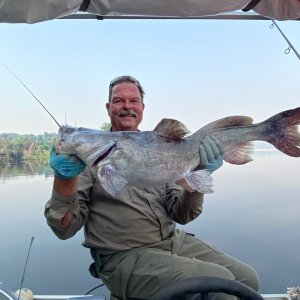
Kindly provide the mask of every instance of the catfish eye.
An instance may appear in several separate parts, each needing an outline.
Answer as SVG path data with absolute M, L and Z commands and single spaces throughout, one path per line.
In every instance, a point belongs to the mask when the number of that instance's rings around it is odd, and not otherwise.
M 75 131 L 75 128 L 70 126 L 65 126 L 62 128 L 62 132 L 68 134 L 69 134 Z

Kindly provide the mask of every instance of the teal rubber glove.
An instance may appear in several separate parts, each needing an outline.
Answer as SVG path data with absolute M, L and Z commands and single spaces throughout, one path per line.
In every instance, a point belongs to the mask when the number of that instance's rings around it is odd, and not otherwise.
M 215 171 L 221 167 L 223 163 L 224 157 L 224 149 L 222 144 L 218 139 L 214 137 L 207 136 L 201 141 L 200 150 L 200 164 L 197 169 L 205 169 L 209 171 L 211 173 Z
M 54 175 L 59 178 L 64 179 L 69 179 L 73 178 L 77 176 L 82 172 L 86 165 L 85 164 L 82 160 L 75 155 L 63 154 L 58 154 L 55 152 L 55 148 L 53 147 L 50 153 L 50 165 L 51 167 L 54 171 Z

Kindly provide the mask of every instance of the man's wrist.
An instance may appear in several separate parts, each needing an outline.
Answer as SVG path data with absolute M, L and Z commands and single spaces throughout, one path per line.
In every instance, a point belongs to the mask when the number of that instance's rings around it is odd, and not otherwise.
M 67 179 L 62 179 L 58 177 L 55 177 L 54 180 L 54 185 L 53 187 L 56 193 L 60 194 L 64 196 L 69 196 L 74 195 L 77 191 L 77 184 L 78 180 L 77 177 L 75 177 Z
M 54 176 L 60 179 L 66 180 L 78 177 L 76 176 L 67 176 L 63 175 L 56 170 L 54 168 L 53 172 Z

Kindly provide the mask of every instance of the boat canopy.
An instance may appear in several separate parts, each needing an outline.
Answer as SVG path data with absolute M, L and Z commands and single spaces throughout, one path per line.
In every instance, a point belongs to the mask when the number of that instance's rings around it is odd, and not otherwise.
M 183 18 L 187 19 L 194 18 L 223 18 L 229 15 L 229 18 L 234 18 L 234 12 L 238 12 L 241 19 L 250 15 L 244 11 L 254 10 L 254 15 L 269 19 L 282 20 L 295 20 L 300 19 L 300 0 L 196 0 L 62 0 L 0 0 L 0 23 L 35 23 L 59 18 L 78 19 L 83 19 L 92 18 L 99 19 L 126 18 L 130 19 L 143 18 Z

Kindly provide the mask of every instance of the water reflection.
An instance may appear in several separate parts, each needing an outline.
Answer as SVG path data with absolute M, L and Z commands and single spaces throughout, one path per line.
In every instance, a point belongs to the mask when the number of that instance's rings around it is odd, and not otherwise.
M 253 163 L 241 166 L 225 165 L 214 174 L 214 193 L 206 196 L 203 214 L 194 221 L 183 227 L 186 231 L 195 233 L 198 237 L 216 246 L 226 252 L 251 264 L 261 276 L 261 293 L 285 293 L 287 286 L 299 286 L 300 282 L 300 235 L 299 230 L 300 226 L 299 207 L 300 179 L 299 175 L 300 159 L 291 158 L 274 152 L 261 152 L 255 154 Z M 81 231 L 74 237 L 66 241 L 57 239 L 46 224 L 43 212 L 45 203 L 50 196 L 52 188 L 52 172 L 48 165 L 44 168 L 27 163 L 20 168 L 14 167 L 1 169 L 0 178 L 0 242 L 0 280 L 16 290 L 19 286 L 31 237 L 36 236 L 32 250 L 24 285 L 34 290 L 35 294 L 54 293 L 62 294 L 85 293 L 100 282 L 91 277 L 87 269 L 91 261 L 88 251 L 80 245 L 84 237 Z M 100 294 L 105 293 L 103 289 L 94 292 Z
M 29 245 L 32 236 L 36 237 L 34 241 L 24 282 L 24 286 L 33 290 L 35 294 L 83 294 L 99 284 L 99 281 L 91 277 L 88 271 L 88 267 L 91 262 L 88 251 L 80 245 L 84 237 L 81 231 L 75 237 L 67 241 L 62 241 L 55 237 L 46 223 L 44 216 L 44 205 L 51 195 L 53 180 L 53 171 L 48 165 L 36 164 L 32 162 L 26 162 L 20 166 L 11 166 L 1 167 L 0 180 L 0 242 L 0 280 L 15 291 L 19 288 Z M 100 289 L 93 294 L 102 294 L 107 292 Z
M 32 161 L 29 160 L 25 161 L 20 162 L 22 163 L 11 165 L 0 165 L 0 178 L 4 181 L 7 179 L 12 177 L 26 175 L 24 176 L 37 175 L 45 175 L 43 176 L 48 177 L 52 176 L 53 172 L 49 165 L 49 161 Z

